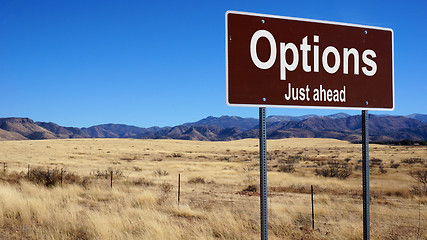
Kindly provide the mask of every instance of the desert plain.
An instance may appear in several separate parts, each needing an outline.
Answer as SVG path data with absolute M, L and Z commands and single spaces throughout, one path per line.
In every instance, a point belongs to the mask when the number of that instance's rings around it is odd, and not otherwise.
M 57 139 L 47 140 L 0 141 L 0 239 L 260 239 L 259 177 L 259 148 L 257 139 L 215 142 L 175 140 L 111 139 Z M 362 239 L 362 208 L 361 145 L 333 139 L 290 138 L 278 140 L 267 140 L 268 159 L 268 209 L 269 239 Z M 427 146 L 402 146 L 370 144 L 370 199 L 371 239 L 427 239 L 427 193 L 422 173 L 427 170 Z M 311 197 L 311 186 L 313 186 L 314 224 L 313 228 Z

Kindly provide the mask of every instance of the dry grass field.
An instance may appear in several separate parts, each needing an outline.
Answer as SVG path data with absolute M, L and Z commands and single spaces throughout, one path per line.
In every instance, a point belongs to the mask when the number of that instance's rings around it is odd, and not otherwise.
M 227 142 L 209 142 L 165 140 L 105 139 L 65 139 L 67 140 L 0 141 L 0 239 L 234 239 L 260 239 L 258 139 L 250 139 Z M 362 208 L 361 145 L 330 139 L 284 139 L 268 141 L 268 177 L 269 239 L 362 239 Z M 391 146 L 370 144 L 371 226 L 371 239 L 427 239 L 427 187 L 410 174 L 416 171 L 422 172 L 427 170 L 427 146 Z M 311 225 L 311 212 L 310 189 L 311 184 L 314 188 L 315 229 Z M 178 180 L 179 173 L 181 177 L 181 194 L 179 207 L 177 202 Z M 60 178 L 61 169 L 63 169 L 63 182 L 61 187 Z M 113 187 L 109 186 L 113 171 Z

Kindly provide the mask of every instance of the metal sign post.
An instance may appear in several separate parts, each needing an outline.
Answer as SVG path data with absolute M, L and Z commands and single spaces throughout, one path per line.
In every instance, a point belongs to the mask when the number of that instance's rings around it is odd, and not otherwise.
M 260 204 L 261 226 L 261 240 L 268 240 L 268 218 L 267 213 L 268 215 L 267 208 L 267 163 L 266 156 L 267 158 L 266 143 L 266 107 L 259 107 L 259 131 L 260 165 Z
M 370 207 L 369 202 L 370 198 L 369 191 L 369 151 L 368 128 L 368 110 L 362 110 L 362 166 L 363 188 L 363 240 L 370 240 L 370 210 L 369 212 Z

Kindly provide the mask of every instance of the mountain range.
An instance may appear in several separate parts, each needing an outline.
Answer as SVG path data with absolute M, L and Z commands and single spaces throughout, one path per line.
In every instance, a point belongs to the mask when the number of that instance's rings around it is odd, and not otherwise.
M 158 127 L 144 128 L 122 124 L 103 124 L 86 128 L 66 127 L 50 122 L 36 122 L 28 118 L 0 118 L 0 140 L 25 140 L 83 138 L 124 138 L 147 139 L 176 139 L 212 141 L 233 140 L 258 137 L 258 119 L 252 118 L 244 118 L 236 116 L 228 116 L 214 117 L 210 116 L 195 122 L 191 122 L 172 127 Z M 356 142 L 361 140 L 361 115 L 352 116 L 344 113 L 339 113 L 334 115 L 322 116 L 315 115 L 293 116 L 268 116 L 267 121 L 267 135 L 269 139 L 294 138 L 331 138 Z M 369 115 L 369 133 L 371 141 L 382 142 L 407 140 L 418 141 L 427 141 L 427 115 L 421 114 L 412 114 L 407 116 L 375 115 Z

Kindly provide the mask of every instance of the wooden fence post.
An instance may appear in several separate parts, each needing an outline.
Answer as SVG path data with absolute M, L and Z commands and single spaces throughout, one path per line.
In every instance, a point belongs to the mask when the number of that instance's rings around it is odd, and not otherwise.
M 112 188 L 113 184 L 113 171 L 111 171 L 111 177 L 110 184 L 110 188 Z
M 313 185 L 311 185 L 311 199 L 312 215 L 312 227 L 314 230 L 314 208 L 313 193 Z
M 180 201 L 180 175 L 179 173 L 178 182 L 178 207 L 179 209 Z

